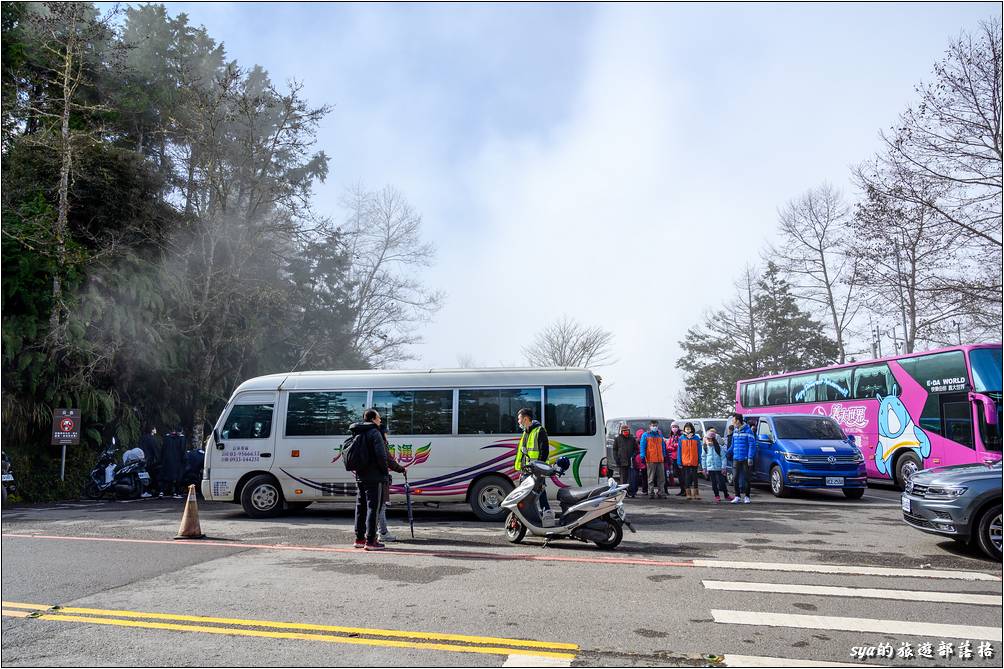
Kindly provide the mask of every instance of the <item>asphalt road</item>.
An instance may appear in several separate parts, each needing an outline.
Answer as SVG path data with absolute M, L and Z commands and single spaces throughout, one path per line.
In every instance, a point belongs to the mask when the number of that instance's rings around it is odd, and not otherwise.
M 479 522 L 461 508 L 416 509 L 416 539 L 408 538 L 402 507 L 391 509 L 391 526 L 403 538 L 381 554 L 352 550 L 352 512 L 347 504 L 320 505 L 277 519 L 250 520 L 234 505 L 200 503 L 204 542 L 173 542 L 183 505 L 179 500 L 58 504 L 5 509 L 2 515 L 2 649 L 4 666 L 319 666 L 595 666 L 771 666 L 807 661 L 901 666 L 1001 666 L 1001 566 L 960 545 L 915 531 L 901 523 L 897 491 L 879 486 L 857 502 L 836 493 L 806 493 L 780 501 L 759 488 L 750 506 L 715 505 L 709 500 L 627 500 L 628 516 L 639 530 L 612 553 L 574 542 L 507 544 L 499 526 Z M 888 643 L 897 650 L 907 641 L 914 652 L 931 642 L 934 658 L 853 658 L 851 649 Z M 951 643 L 956 654 L 967 640 L 975 657 L 982 642 L 993 644 L 994 658 L 938 658 L 939 642 Z

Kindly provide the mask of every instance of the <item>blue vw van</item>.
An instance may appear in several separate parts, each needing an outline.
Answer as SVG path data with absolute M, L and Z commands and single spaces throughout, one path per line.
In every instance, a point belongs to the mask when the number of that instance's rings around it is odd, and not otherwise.
M 792 488 L 841 489 L 848 499 L 861 499 L 867 486 L 866 468 L 863 455 L 832 418 L 813 414 L 758 415 L 755 430 L 757 441 L 751 480 L 755 482 L 768 483 L 774 496 L 785 497 Z

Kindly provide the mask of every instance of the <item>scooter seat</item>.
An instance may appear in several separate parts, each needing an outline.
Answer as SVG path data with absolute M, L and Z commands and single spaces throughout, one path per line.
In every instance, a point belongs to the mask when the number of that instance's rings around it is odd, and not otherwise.
M 601 485 L 591 488 L 579 488 L 575 489 L 569 488 L 560 488 L 557 493 L 557 498 L 560 503 L 565 506 L 570 506 L 592 498 L 596 497 L 609 490 L 609 485 Z

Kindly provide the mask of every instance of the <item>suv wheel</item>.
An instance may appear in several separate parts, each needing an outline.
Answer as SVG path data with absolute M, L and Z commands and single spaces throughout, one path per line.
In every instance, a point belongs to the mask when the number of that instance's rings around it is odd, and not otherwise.
M 977 525 L 976 542 L 984 553 L 995 560 L 1000 561 L 1002 557 L 1002 505 L 998 504 L 983 512 Z
M 783 473 L 778 465 L 774 465 L 771 469 L 770 476 L 770 486 L 772 494 L 777 497 L 784 497 L 788 496 L 789 492 L 784 482 L 784 477 Z

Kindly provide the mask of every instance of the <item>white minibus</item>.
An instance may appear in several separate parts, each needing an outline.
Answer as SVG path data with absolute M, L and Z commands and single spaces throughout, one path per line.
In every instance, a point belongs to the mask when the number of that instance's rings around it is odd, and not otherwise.
M 573 466 L 547 490 L 553 498 L 558 487 L 593 485 L 603 481 L 606 470 L 602 407 L 597 377 L 587 368 L 479 369 L 403 371 L 371 370 L 274 374 L 246 380 L 234 391 L 207 441 L 202 491 L 207 500 L 238 502 L 251 517 L 265 517 L 308 506 L 312 502 L 344 500 L 355 495 L 354 475 L 345 469 L 340 454 L 351 424 L 361 420 L 366 407 L 377 408 L 386 424 L 392 454 L 406 470 L 414 503 L 467 502 L 481 520 L 502 521 L 505 514 L 500 504 L 519 478 L 513 467 L 518 443 L 517 410 L 529 406 L 550 436 L 549 462 L 566 455 Z M 395 473 L 391 499 L 404 498 L 403 478 Z

